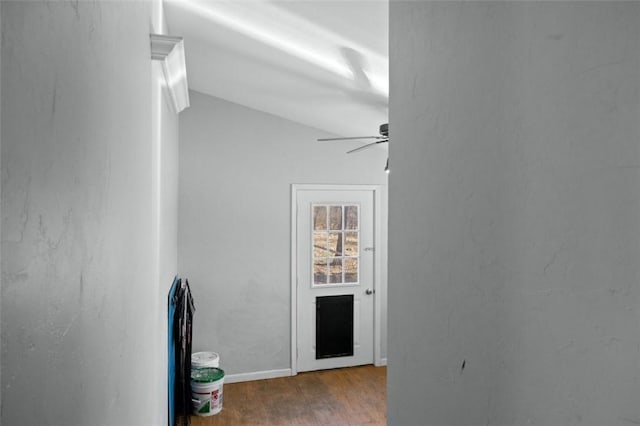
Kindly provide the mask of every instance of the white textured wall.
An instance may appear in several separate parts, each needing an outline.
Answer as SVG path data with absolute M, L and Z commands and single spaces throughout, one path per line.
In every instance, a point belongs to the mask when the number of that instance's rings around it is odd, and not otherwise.
M 2 115 L 1 111 L 2 101 L 1 103 L 2 97 L 2 44 L 0 36 L 0 163 L 1 163 L 2 131 L 1 132 Z M 0 340 L 2 335 L 2 320 L 1 322 L 2 314 L 2 288 L 4 280 L 0 272 Z M 1 344 L 0 347 L 0 414 L 2 411 L 2 355 Z M 0 35 L 2 34 L 2 8 L 0 4 Z M 0 234 L 1 236 L 2 222 L 2 210 L 0 204 Z M 2 254 L 1 244 L 0 245 L 0 266 L 2 263 L 2 259 L 1 252 Z M 1 184 L 0 186 L 0 201 L 1 199 Z M 1 421 L 1 414 L 0 416 L 0 423 Z M 1 178 L 1 172 L 0 174 L 0 180 Z
M 177 264 L 178 212 L 178 165 L 179 161 L 178 130 L 178 117 L 165 101 L 164 103 L 164 117 L 162 131 L 163 136 L 159 163 L 160 187 L 159 235 L 160 239 L 159 250 L 159 267 L 161 287 L 161 296 L 163 305 L 167 300 L 167 296 L 169 289 L 178 270 Z M 166 320 L 166 312 L 163 312 L 163 319 Z
M 391 2 L 391 145 L 389 280 L 389 425 L 546 424 L 624 425 L 640 423 L 640 326 L 639 302 L 640 252 L 640 3 L 630 2 Z
M 317 130 L 192 91 L 191 107 L 180 116 L 179 269 L 182 275 L 189 278 L 196 305 L 194 336 L 194 350 L 213 350 L 220 353 L 222 366 L 227 374 L 245 373 L 290 368 L 290 184 L 295 183 L 354 183 L 387 185 L 384 170 L 386 151 L 378 147 L 358 154 L 345 155 L 346 150 L 359 145 L 353 142 L 319 143 L 315 139 L 327 135 Z
M 177 273 L 177 240 L 178 234 L 177 230 L 178 220 L 178 164 L 179 160 L 178 139 L 178 116 L 167 108 L 166 113 L 169 114 L 164 121 L 162 147 L 160 167 L 161 184 L 159 225 L 160 235 L 160 277 L 166 288 L 161 297 L 167 299 L 168 288 L 173 283 L 173 279 Z M 165 108 L 169 106 L 165 102 Z
M 178 274 L 177 259 L 178 193 L 178 116 L 173 110 L 160 62 L 155 61 L 152 65 L 152 75 L 154 79 L 153 100 L 154 145 L 152 154 L 154 158 L 153 183 L 155 196 L 154 201 L 158 213 L 155 222 L 157 243 L 154 243 L 156 259 L 157 275 L 154 279 L 159 283 L 155 303 L 162 308 L 157 311 L 158 328 L 153 331 L 153 335 L 158 337 L 157 354 L 153 359 L 161 373 L 155 376 L 156 382 L 153 388 L 158 395 L 160 401 L 168 401 L 167 380 L 167 330 L 168 326 L 167 305 L 168 292 L 174 278 Z M 160 410 L 153 424 L 167 424 L 167 414 L 166 410 Z
M 155 168 L 152 143 L 152 88 L 149 43 L 151 15 L 149 2 L 2 2 L 2 371 L 2 425 L 132 425 L 155 424 L 166 409 L 166 404 L 151 387 L 167 368 L 158 369 L 159 337 L 158 289 L 154 221 L 158 214 L 152 181 Z

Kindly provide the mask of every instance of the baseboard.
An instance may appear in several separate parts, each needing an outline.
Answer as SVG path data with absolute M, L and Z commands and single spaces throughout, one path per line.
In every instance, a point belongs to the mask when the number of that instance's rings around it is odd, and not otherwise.
M 251 381 L 283 377 L 287 377 L 292 375 L 292 371 L 289 367 L 289 369 L 285 369 L 262 371 L 234 374 L 226 375 L 224 379 L 224 383 L 233 383 Z
M 375 363 L 375 365 L 376 367 L 387 366 L 387 358 L 381 358 L 378 363 Z

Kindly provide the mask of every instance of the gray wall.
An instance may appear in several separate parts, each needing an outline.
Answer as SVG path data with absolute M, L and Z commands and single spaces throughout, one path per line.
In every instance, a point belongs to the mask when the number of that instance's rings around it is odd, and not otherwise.
M 213 350 L 220 353 L 222 366 L 227 374 L 247 373 L 290 368 L 290 184 L 295 183 L 330 183 L 381 184 L 386 186 L 387 175 L 383 171 L 387 152 L 379 147 L 357 154 L 345 155 L 346 150 L 359 145 L 353 142 L 315 142 L 327 133 L 192 91 L 191 106 L 180 117 L 179 260 L 180 273 L 189 278 L 196 305 L 194 333 L 194 350 Z M 385 316 L 383 330 L 387 331 Z M 386 357 L 386 344 L 382 353 Z
M 167 385 L 167 325 L 168 321 L 167 310 L 167 295 L 169 288 L 178 272 L 177 261 L 178 196 L 178 136 L 178 116 L 173 110 L 169 103 L 170 99 L 159 62 L 154 62 L 153 75 L 156 79 L 155 94 L 152 104 L 154 109 L 157 140 L 154 137 L 154 189 L 153 193 L 158 195 L 155 200 L 157 212 L 156 230 L 158 240 L 156 246 L 157 263 L 155 267 L 158 273 L 154 280 L 158 283 L 156 304 L 162 308 L 157 310 L 157 320 L 159 327 L 151 332 L 159 337 L 157 351 L 153 358 L 160 373 L 153 376 L 157 381 L 155 388 L 159 402 L 168 402 Z M 158 412 L 159 418 L 152 423 L 160 425 L 167 423 L 167 411 L 164 409 Z
M 171 238 L 159 232 L 162 193 L 157 178 L 162 163 L 158 160 L 152 125 L 153 87 L 149 45 L 151 4 L 147 2 L 1 2 L 2 17 L 2 377 L 2 424 L 131 425 L 166 423 L 166 392 L 157 388 L 166 374 L 166 291 L 171 282 L 158 283 L 157 278 L 168 279 L 171 254 L 158 249 L 157 243 Z M 175 146 L 175 136 L 166 135 L 161 144 Z M 159 266 L 163 259 L 169 263 L 161 270 Z
M 2 132 L 1 130 L 2 116 L 1 110 L 2 102 L 2 83 L 2 44 L 1 40 L 2 28 L 2 8 L 0 5 L 0 165 L 1 163 Z M 3 280 L 2 275 L 0 272 L 0 340 L 2 335 L 2 286 Z M 0 346 L 0 413 L 2 412 L 2 356 L 1 343 Z M 1 236 L 2 222 L 2 218 L 1 205 L 0 207 L 0 234 Z M 1 255 L 2 251 L 0 246 L 0 266 L 2 263 L 2 257 Z M 1 184 L 0 186 L 0 201 L 1 199 Z M 0 414 L 0 422 L 1 424 L 2 419 Z M 0 175 L 1 178 L 1 172 Z
M 391 2 L 391 157 L 389 247 L 389 425 L 546 424 L 626 425 L 640 423 L 639 326 L 640 224 L 640 4 L 633 2 Z
M 168 288 L 177 272 L 178 194 L 178 165 L 179 161 L 178 126 L 178 116 L 173 111 L 169 104 L 167 94 L 162 101 L 162 123 L 160 152 L 158 156 L 159 196 L 158 203 L 159 207 L 158 232 L 160 243 L 158 247 L 159 257 L 159 267 L 160 282 L 165 284 L 166 289 L 161 289 L 162 304 L 166 302 Z M 163 320 L 166 320 L 166 312 L 163 312 Z

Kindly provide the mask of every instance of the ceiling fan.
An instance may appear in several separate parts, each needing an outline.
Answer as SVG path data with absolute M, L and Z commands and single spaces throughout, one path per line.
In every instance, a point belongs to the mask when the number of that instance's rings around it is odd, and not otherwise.
M 371 136 L 349 137 L 327 138 L 320 138 L 316 140 L 321 141 L 328 141 L 349 140 L 372 139 L 376 139 L 376 141 L 369 143 L 346 152 L 348 154 L 364 150 L 374 146 L 378 144 L 385 143 L 389 143 L 388 128 L 388 123 L 380 124 L 379 130 L 380 136 Z
M 372 85 L 365 69 L 365 63 L 363 55 L 354 49 L 349 47 L 343 46 L 340 50 L 353 76 L 353 89 L 348 91 L 354 100 L 388 111 L 388 97 L 379 94 L 372 90 Z M 375 139 L 375 141 L 347 151 L 347 154 L 361 151 L 372 147 L 376 145 L 389 142 L 388 123 L 384 123 L 379 126 L 379 136 L 342 137 L 334 138 L 319 138 L 318 141 L 360 140 L 361 139 Z M 389 159 L 387 158 L 384 171 L 389 174 Z

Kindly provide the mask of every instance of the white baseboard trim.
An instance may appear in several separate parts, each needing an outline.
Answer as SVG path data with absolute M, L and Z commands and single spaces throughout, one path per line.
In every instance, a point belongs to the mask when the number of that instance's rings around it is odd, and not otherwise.
M 243 373 L 226 375 L 224 379 L 224 383 L 233 383 L 251 381 L 283 377 L 287 377 L 292 375 L 292 370 L 289 368 L 285 369 L 262 371 Z
M 387 358 L 381 358 L 378 363 L 375 364 L 376 367 L 387 366 Z

